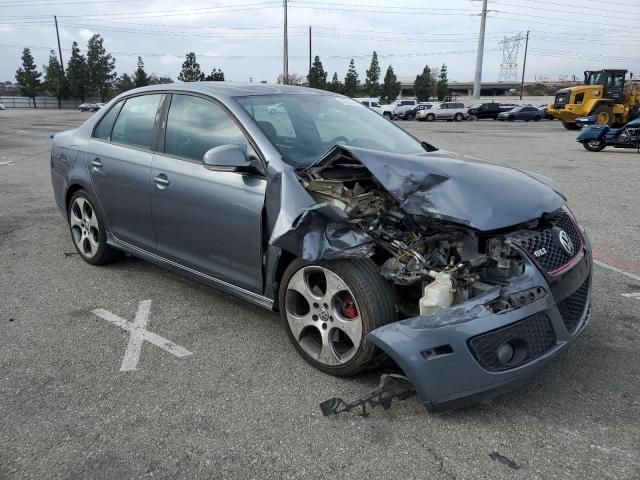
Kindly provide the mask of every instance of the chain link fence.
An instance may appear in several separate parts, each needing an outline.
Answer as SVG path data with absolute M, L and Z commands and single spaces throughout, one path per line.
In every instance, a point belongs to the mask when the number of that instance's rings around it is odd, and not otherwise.
M 18 96 L 4 96 L 0 98 L 0 102 L 7 108 L 34 108 L 33 101 L 31 98 Z M 77 109 L 81 103 L 96 103 L 101 102 L 101 99 L 97 98 L 88 98 L 83 102 L 78 99 L 61 100 L 61 108 L 66 109 Z M 36 108 L 58 108 L 58 100 L 54 97 L 36 97 Z

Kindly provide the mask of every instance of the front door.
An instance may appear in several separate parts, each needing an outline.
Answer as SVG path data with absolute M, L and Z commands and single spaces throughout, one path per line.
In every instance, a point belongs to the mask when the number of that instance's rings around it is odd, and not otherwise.
M 174 94 L 167 115 L 164 145 L 164 153 L 157 153 L 153 158 L 151 169 L 152 184 L 151 207 L 159 254 L 182 265 L 257 293 L 262 293 L 262 215 L 266 185 L 266 179 L 258 175 L 208 170 L 202 162 L 203 154 L 212 147 L 232 144 L 241 146 L 249 156 L 255 155 L 242 131 L 225 111 L 213 101 L 197 96 Z
M 116 238 L 144 249 L 150 250 L 155 247 L 155 238 L 152 222 L 150 204 L 150 177 L 149 172 L 153 155 L 151 148 L 153 133 L 162 94 L 151 94 L 132 97 L 121 101 L 109 110 L 96 127 L 92 138 L 87 147 L 88 162 L 91 180 L 110 230 Z

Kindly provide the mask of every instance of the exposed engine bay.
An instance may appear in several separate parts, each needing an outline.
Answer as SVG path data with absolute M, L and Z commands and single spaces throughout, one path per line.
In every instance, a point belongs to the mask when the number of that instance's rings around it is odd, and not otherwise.
M 301 183 L 316 202 L 329 204 L 343 211 L 351 221 L 372 239 L 373 246 L 367 254 L 379 267 L 380 275 L 395 286 L 401 315 L 407 317 L 430 314 L 477 296 L 498 285 L 506 285 L 510 279 L 521 274 L 525 268 L 521 254 L 500 236 L 481 236 L 476 230 L 426 215 L 408 214 L 367 168 L 355 159 L 344 156 L 327 165 L 297 172 Z

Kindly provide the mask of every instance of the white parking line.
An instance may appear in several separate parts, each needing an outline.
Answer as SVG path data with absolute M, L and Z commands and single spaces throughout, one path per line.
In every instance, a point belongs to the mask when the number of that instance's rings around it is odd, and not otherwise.
M 628 293 L 620 294 L 624 297 L 636 299 L 640 300 L 640 292 L 631 292 L 633 293 Z
M 137 311 L 135 315 L 134 322 L 130 322 L 104 309 L 98 309 L 91 311 L 96 315 L 122 328 L 130 333 L 129 342 L 123 358 L 120 370 L 125 371 L 137 370 L 137 366 L 141 351 L 142 345 L 145 340 L 170 353 L 178 357 L 183 357 L 191 355 L 193 353 L 161 336 L 146 330 L 146 326 L 148 322 L 151 305 L 151 300 L 144 300 L 139 303 Z
M 611 265 L 610 265 L 598 260 L 593 260 L 594 264 L 622 275 L 634 280 L 638 282 L 640 282 L 640 276 L 627 272 Z

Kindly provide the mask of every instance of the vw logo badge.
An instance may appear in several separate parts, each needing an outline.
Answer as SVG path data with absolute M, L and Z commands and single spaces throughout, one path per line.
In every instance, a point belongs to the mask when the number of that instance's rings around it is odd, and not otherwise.
M 566 231 L 560 230 L 558 237 L 561 245 L 568 255 L 573 256 L 575 252 L 575 248 L 573 243 Z

